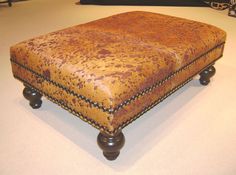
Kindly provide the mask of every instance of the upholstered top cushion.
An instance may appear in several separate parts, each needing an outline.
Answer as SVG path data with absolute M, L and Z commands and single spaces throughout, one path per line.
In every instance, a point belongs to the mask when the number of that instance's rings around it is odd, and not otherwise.
M 113 109 L 118 105 L 162 79 L 189 63 L 193 60 L 198 57 L 224 42 L 226 37 L 225 32 L 213 26 L 206 24 L 184 19 L 158 14 L 147 12 L 129 12 L 102 19 L 85 24 L 79 25 L 38 37 L 19 43 L 11 47 L 11 59 L 42 75 L 47 79 L 57 83 L 75 92 L 108 109 Z

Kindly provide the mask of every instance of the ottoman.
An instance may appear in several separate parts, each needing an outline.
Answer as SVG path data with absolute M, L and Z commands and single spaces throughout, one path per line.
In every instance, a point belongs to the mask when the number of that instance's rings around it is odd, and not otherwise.
M 191 80 L 195 75 L 200 74 L 200 84 L 207 85 L 215 72 L 214 63 L 222 56 L 226 35 L 224 31 L 214 26 L 190 20 L 148 12 L 135 11 L 120 14 L 57 31 L 18 43 L 10 48 L 11 62 L 14 77 L 24 84 L 23 96 L 28 100 L 32 108 L 39 108 L 42 103 L 41 97 L 44 96 L 96 128 L 100 131 L 97 140 L 98 144 L 103 151 L 104 156 L 109 160 L 116 159 L 125 141 L 122 129 Z

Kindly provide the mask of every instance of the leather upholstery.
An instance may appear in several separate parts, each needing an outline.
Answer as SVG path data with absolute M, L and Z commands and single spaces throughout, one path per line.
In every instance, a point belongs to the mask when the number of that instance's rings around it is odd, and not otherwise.
M 11 54 L 12 67 L 14 76 L 27 84 L 32 86 L 75 114 L 92 124 L 99 129 L 110 134 L 114 133 L 132 121 L 137 117 L 160 101 L 160 99 L 181 85 L 205 67 L 217 60 L 222 55 L 226 34 L 223 30 L 207 24 L 169 16 L 147 12 L 137 12 L 139 11 L 120 14 L 51 33 L 28 40 L 12 46 L 10 50 Z

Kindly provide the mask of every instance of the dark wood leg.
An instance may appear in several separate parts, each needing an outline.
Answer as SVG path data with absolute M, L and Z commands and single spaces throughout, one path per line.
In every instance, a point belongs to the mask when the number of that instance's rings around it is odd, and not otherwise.
M 210 78 L 214 76 L 215 75 L 216 69 L 215 70 L 214 66 L 211 66 L 207 68 L 200 73 L 200 80 L 199 80 L 202 85 L 208 85 L 210 81 Z
M 97 142 L 99 146 L 103 151 L 103 155 L 109 160 L 114 160 L 119 156 L 120 152 L 120 150 L 123 146 L 125 142 L 125 138 L 122 132 L 120 130 L 120 132 L 113 136 L 111 136 L 107 134 L 100 132 L 97 138 Z
M 12 5 L 12 0 L 8 0 L 8 4 L 10 8 Z
M 41 99 L 42 95 L 33 89 L 29 87 L 26 84 L 25 87 L 23 91 L 23 95 L 28 101 L 29 99 L 30 104 L 29 102 L 30 106 L 34 109 L 37 109 L 41 107 L 42 101 Z

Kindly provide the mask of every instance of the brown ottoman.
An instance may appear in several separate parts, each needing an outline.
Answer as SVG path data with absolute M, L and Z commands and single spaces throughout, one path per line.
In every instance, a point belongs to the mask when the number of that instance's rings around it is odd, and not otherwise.
M 113 161 L 119 154 L 120 150 L 124 144 L 124 136 L 120 130 L 139 117 L 192 79 L 195 75 L 200 74 L 200 83 L 206 85 L 210 82 L 210 78 L 216 73 L 213 64 L 222 56 L 226 33 L 217 27 L 202 23 L 170 16 L 146 12 L 129 12 L 98 20 L 51 33 L 28 40 L 12 46 L 10 50 L 12 67 L 14 77 L 24 83 L 25 87 L 23 94 L 33 108 L 38 108 L 42 105 L 41 97 L 44 96 L 90 124 L 100 130 L 98 137 L 98 144 L 103 150 L 104 157 Z

